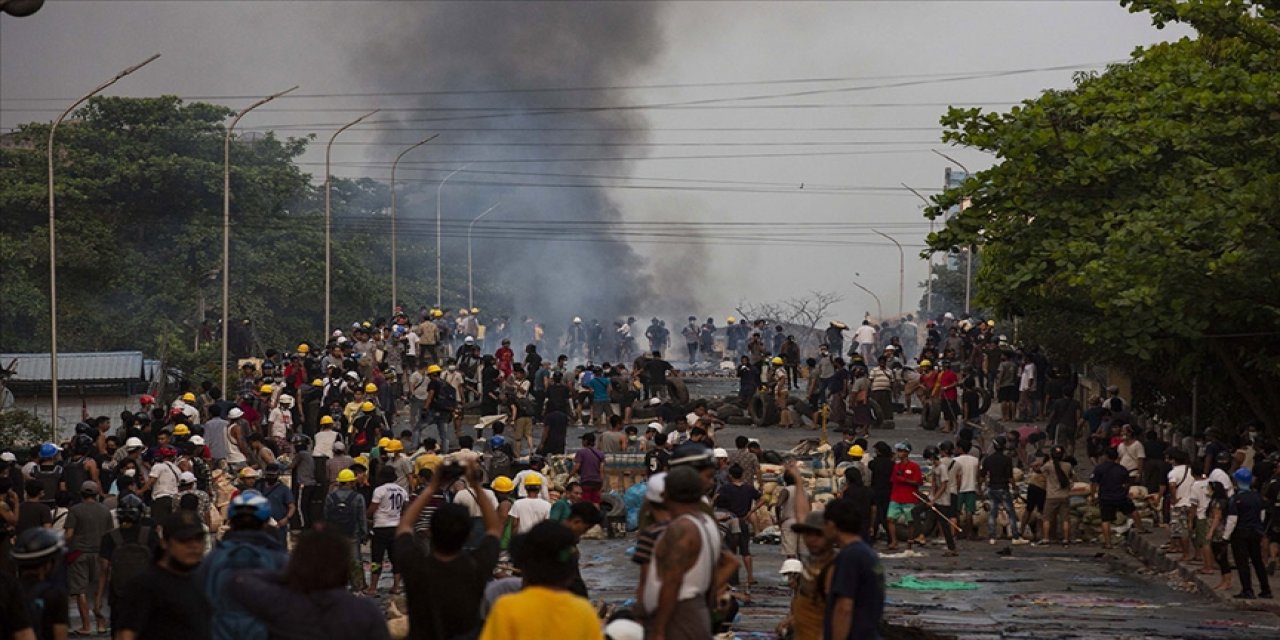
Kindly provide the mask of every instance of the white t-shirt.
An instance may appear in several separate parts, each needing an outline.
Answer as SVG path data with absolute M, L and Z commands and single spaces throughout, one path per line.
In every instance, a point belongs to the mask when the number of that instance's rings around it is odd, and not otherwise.
M 1235 486 L 1227 472 L 1219 468 L 1215 468 L 1209 473 L 1208 480 L 1211 482 L 1219 482 L 1226 490 L 1229 497 L 1235 494 Z
M 1193 485 L 1196 481 L 1188 465 L 1180 464 L 1173 467 L 1167 475 L 1167 482 L 1174 487 L 1175 507 L 1184 507 L 1193 506 Z
M 483 517 L 473 489 L 467 488 L 454 495 L 454 503 L 467 507 L 471 517 L 476 518 Z M 496 510 L 498 503 L 496 496 L 492 490 L 487 489 L 483 489 L 482 493 L 493 507 Z
M 150 470 L 149 477 L 155 479 L 152 489 L 153 499 L 169 496 L 175 496 L 178 492 L 178 480 L 181 473 L 180 469 L 171 462 L 157 462 Z
M 515 501 L 510 508 L 509 516 L 518 519 L 518 526 L 513 533 L 520 534 L 528 532 L 536 525 L 549 517 L 551 503 L 540 498 L 522 498 Z
M 954 458 L 954 464 L 952 470 L 952 485 L 951 490 L 956 493 L 977 492 L 980 463 L 977 457 L 966 453 Z
M 876 339 L 876 329 L 869 325 L 860 325 L 854 332 L 853 337 L 856 342 L 860 344 L 874 344 Z
M 409 495 L 405 489 L 394 483 L 387 483 L 376 488 L 372 495 L 372 503 L 378 505 L 373 518 L 373 528 L 396 527 L 399 523 L 402 510 L 408 501 Z
M 1023 365 L 1021 372 L 1019 388 L 1020 391 L 1029 391 L 1034 389 L 1036 374 L 1036 369 L 1034 363 L 1028 362 Z
M 270 431 L 270 435 L 275 438 L 282 439 L 286 438 L 289 430 L 292 425 L 292 413 L 280 407 L 272 409 L 269 417 Z
M 333 457 L 333 444 L 338 438 L 338 433 L 331 429 L 318 431 L 314 437 L 313 456 L 329 458 Z
M 416 357 L 417 353 L 417 347 L 421 339 L 415 331 L 410 331 L 406 333 L 405 340 L 407 344 L 406 349 L 406 355 Z
M 1134 440 L 1132 443 L 1122 442 L 1117 448 L 1119 455 L 1119 463 L 1132 473 L 1141 471 L 1141 460 L 1145 458 L 1145 448 L 1140 441 Z
M 541 479 L 541 489 L 538 496 L 545 501 L 550 501 L 550 495 L 548 487 L 549 483 L 545 475 L 531 469 L 527 469 L 518 473 L 513 479 L 513 481 L 517 487 L 517 497 L 522 498 L 527 497 L 527 491 L 524 483 L 525 479 L 531 476 L 535 476 Z
M 1208 479 L 1202 478 L 1193 482 L 1191 491 L 1193 504 L 1196 508 L 1196 517 L 1199 519 L 1207 519 L 1207 512 L 1212 499 L 1212 494 Z

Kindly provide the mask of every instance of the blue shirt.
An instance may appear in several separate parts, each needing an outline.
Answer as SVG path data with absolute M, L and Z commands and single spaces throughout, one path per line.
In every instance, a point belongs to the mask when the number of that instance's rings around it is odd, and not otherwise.
M 281 483 L 277 483 L 274 485 L 269 485 L 264 481 L 259 481 L 257 488 L 270 503 L 272 517 L 283 524 L 284 519 L 288 512 L 288 506 L 295 502 L 292 492 L 288 487 Z
M 609 378 L 602 376 L 596 376 L 590 380 L 589 385 L 593 392 L 593 402 L 609 402 L 609 387 L 610 383 Z
M 823 634 L 824 640 L 879 640 L 878 626 L 883 614 L 885 595 L 885 582 L 883 568 L 875 551 L 862 540 L 843 547 L 834 560 L 830 594 L 827 599 Z M 847 638 L 833 638 L 831 624 L 836 602 L 839 597 L 851 598 L 853 602 L 853 621 Z

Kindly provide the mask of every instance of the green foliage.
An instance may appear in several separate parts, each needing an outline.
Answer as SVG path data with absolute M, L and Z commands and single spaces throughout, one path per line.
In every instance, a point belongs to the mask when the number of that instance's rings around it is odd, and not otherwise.
M 48 424 L 40 420 L 32 413 L 27 410 L 14 410 L 0 412 L 0 450 L 9 450 L 21 455 L 33 445 L 48 441 L 50 434 L 50 428 Z
M 1130 10 L 1151 12 L 1158 27 L 1176 21 L 1196 28 L 1200 36 L 1138 49 L 1130 62 L 1110 66 L 1103 74 L 1078 74 L 1072 90 L 1048 91 L 1001 114 L 953 108 L 943 118 L 945 141 L 988 151 L 1001 161 L 937 198 L 926 215 L 936 217 L 966 197 L 971 205 L 929 240 L 932 250 L 945 251 L 971 243 L 979 245 L 984 260 L 976 278 L 980 302 L 1002 314 L 1019 315 L 1078 335 L 1076 350 L 1156 381 L 1146 401 L 1153 406 L 1170 393 L 1185 393 L 1192 376 L 1200 374 L 1203 393 L 1238 412 L 1221 420 L 1259 419 L 1280 430 L 1265 400 L 1280 393 L 1280 221 L 1274 204 L 1280 200 L 1280 13 L 1260 3 L 1223 0 L 1131 0 Z
M 142 349 L 192 373 L 217 360 L 209 341 L 192 350 L 202 325 L 217 341 L 221 311 L 224 122 L 232 112 L 224 107 L 164 98 L 94 98 L 59 127 L 56 144 L 59 334 L 60 350 Z M 304 339 L 319 339 L 323 326 L 324 241 L 323 192 L 296 163 L 309 140 L 268 135 L 234 137 L 231 147 L 231 318 L 252 318 L 262 345 L 283 347 Z M 46 149 L 49 124 L 35 123 L 21 127 L 0 152 L 0 312 L 0 346 L 9 351 L 48 351 L 48 226 Z M 333 180 L 333 325 L 390 314 L 389 237 L 377 231 L 389 200 L 387 185 L 370 180 Z M 427 243 L 414 239 L 400 245 L 401 301 L 407 308 L 435 293 L 426 283 Z
M 960 253 L 946 257 L 946 260 L 935 263 L 931 268 L 932 290 L 932 310 L 931 317 L 936 318 L 947 312 L 952 312 L 958 319 L 965 310 L 965 255 Z M 992 315 L 985 309 L 978 306 L 972 298 L 977 289 L 971 291 L 970 313 L 975 317 L 988 318 Z M 924 310 L 929 309 L 929 293 L 927 289 L 922 295 L 919 306 L 923 318 Z M 980 267 L 981 254 L 974 253 L 972 267 L 975 274 Z M 924 289 L 928 283 L 922 282 L 918 285 Z M 955 262 L 948 265 L 947 260 Z

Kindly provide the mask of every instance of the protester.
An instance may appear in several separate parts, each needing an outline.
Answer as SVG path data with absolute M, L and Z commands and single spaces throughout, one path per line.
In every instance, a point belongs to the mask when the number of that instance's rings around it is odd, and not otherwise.
M 68 636 L 69 628 L 68 594 L 58 571 L 65 547 L 61 537 L 49 528 L 35 527 L 27 530 L 17 537 L 11 552 L 21 593 L 16 595 L 20 601 L 17 608 L 20 619 L 2 621 L 0 624 L 10 625 L 19 632 L 25 627 L 29 634 L 26 638 L 43 640 L 48 638 L 63 639 Z M 5 607 L 6 617 L 11 608 Z M 14 639 L 23 638 L 20 632 Z M 0 571 L 0 576 L 8 574 Z
M 841 548 L 832 563 L 830 587 L 826 592 L 826 606 L 822 637 L 829 640 L 875 640 L 880 637 L 879 628 L 885 601 L 885 586 L 884 571 L 877 554 L 859 536 L 865 525 L 859 515 L 849 504 L 837 501 L 830 504 L 823 512 L 825 532 Z
M 396 469 L 384 466 L 378 473 L 378 486 L 374 491 L 367 512 L 372 522 L 371 558 L 369 586 L 364 593 L 371 596 L 377 595 L 380 576 L 383 572 L 383 561 L 390 558 L 394 541 L 395 529 L 399 524 L 404 506 L 408 503 L 409 495 L 408 491 L 396 482 Z M 400 572 L 393 563 L 393 580 L 391 594 L 399 594 L 401 577 Z
M 1241 591 L 1235 595 L 1236 599 L 1272 598 L 1268 574 L 1262 559 L 1262 546 L 1264 538 L 1264 506 L 1260 494 L 1252 489 L 1253 475 L 1249 469 L 1241 467 L 1233 475 L 1237 489 L 1235 495 L 1229 499 L 1224 537 L 1230 541 L 1240 580 Z M 1259 591 L 1255 594 L 1252 587 L 1252 577 L 1255 573 L 1259 584 Z
M 198 573 L 204 552 L 206 532 L 197 515 L 188 511 L 178 511 L 161 523 L 161 556 L 157 562 L 126 586 L 129 597 L 120 616 L 119 640 L 172 639 L 206 640 L 214 637 L 210 625 L 222 622 L 222 616 L 215 616 Z M 253 634 L 226 637 L 253 638 Z
M 111 513 L 100 501 L 100 488 L 95 480 L 84 480 L 79 488 L 80 502 L 71 508 L 66 521 L 65 536 L 69 550 L 77 555 L 67 568 L 67 584 L 69 594 L 76 599 L 81 621 L 80 636 L 94 633 L 89 623 L 96 621 L 98 633 L 106 632 L 108 620 L 102 613 L 101 592 L 99 588 L 99 554 L 104 535 L 114 527 Z
M 587 600 L 571 593 L 567 588 L 574 574 L 571 552 L 574 542 L 572 532 L 558 524 L 544 521 L 513 541 L 512 559 L 523 576 L 523 587 L 519 592 L 499 598 L 489 613 L 480 636 L 480 640 L 541 640 L 551 638 L 604 638 L 601 626 L 594 608 Z
M 364 497 L 357 489 L 358 476 L 352 469 L 344 469 L 336 474 L 336 488 L 327 497 L 324 505 L 323 516 L 325 526 L 346 537 L 352 545 L 350 572 L 352 577 L 350 586 L 354 589 L 364 589 L 366 585 L 364 577 L 360 546 L 368 534 L 366 514 L 366 503 Z

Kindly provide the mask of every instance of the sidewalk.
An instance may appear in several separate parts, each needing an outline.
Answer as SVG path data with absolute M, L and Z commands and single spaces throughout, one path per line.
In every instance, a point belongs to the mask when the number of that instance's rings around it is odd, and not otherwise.
M 1174 574 L 1176 581 L 1192 587 L 1199 593 L 1213 598 L 1225 605 L 1237 610 L 1262 611 L 1274 613 L 1280 612 L 1280 600 L 1237 600 L 1233 596 L 1240 591 L 1238 576 L 1233 574 L 1233 587 L 1225 592 L 1213 589 L 1219 579 L 1219 574 L 1207 575 L 1198 573 L 1199 565 L 1184 564 L 1178 561 L 1179 554 L 1167 554 L 1160 549 L 1170 538 L 1168 528 L 1157 528 L 1146 534 L 1140 534 L 1131 530 L 1126 537 L 1126 546 L 1132 554 L 1157 573 L 1164 574 Z M 1277 576 L 1270 576 L 1273 591 L 1277 591 Z

